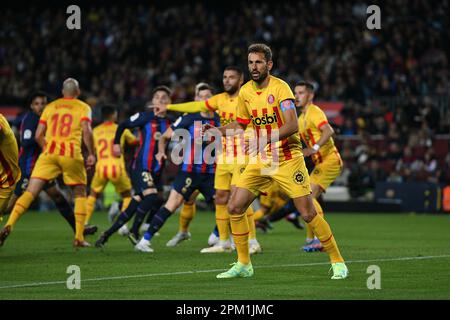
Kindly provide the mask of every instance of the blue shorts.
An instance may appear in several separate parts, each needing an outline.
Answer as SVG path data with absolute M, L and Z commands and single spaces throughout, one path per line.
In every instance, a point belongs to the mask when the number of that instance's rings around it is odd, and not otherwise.
M 30 178 L 31 174 L 29 175 L 22 174 L 21 178 L 20 179 L 17 183 L 15 188 L 14 193 L 17 197 L 20 197 L 27 188 Z M 44 191 L 56 185 L 56 180 L 51 180 L 47 181 L 43 188 Z M 24 172 L 26 171 L 22 171 L 22 173 Z
M 160 173 L 156 173 L 147 171 L 137 170 L 131 170 L 131 178 L 132 186 L 136 194 L 141 195 L 144 190 L 148 189 L 155 188 L 159 191 L 163 190 L 161 183 L 161 177 Z
M 214 174 L 204 173 L 190 173 L 182 171 L 179 171 L 173 183 L 172 188 L 182 195 L 185 200 L 188 201 L 194 191 L 198 190 L 205 198 L 206 202 L 209 203 L 213 201 L 215 196 L 214 181 Z

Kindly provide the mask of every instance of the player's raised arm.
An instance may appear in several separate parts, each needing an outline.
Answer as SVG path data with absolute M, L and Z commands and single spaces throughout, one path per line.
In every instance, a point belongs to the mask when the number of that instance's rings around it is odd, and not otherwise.
M 202 101 L 195 101 L 175 104 L 159 105 L 155 105 L 155 114 L 160 114 L 166 111 L 166 110 L 187 113 L 196 113 L 201 112 L 216 111 L 217 107 L 215 103 L 216 99 L 215 100 L 216 95 L 210 98 L 210 99 Z

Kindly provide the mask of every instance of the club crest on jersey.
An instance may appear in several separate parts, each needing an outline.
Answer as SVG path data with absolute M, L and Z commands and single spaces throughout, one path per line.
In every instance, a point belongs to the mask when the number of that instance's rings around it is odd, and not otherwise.
M 158 132 L 155 132 L 153 136 L 154 140 L 159 140 L 161 136 L 161 132 L 157 131 Z
M 266 114 L 261 117 L 255 117 L 251 116 L 252 121 L 255 126 L 265 125 L 275 123 L 279 122 L 278 121 L 276 114 L 277 113 L 274 113 L 271 115 Z
M 274 96 L 271 94 L 269 95 L 267 100 L 269 104 L 273 104 L 275 100 Z
M 293 179 L 295 183 L 299 184 L 303 184 L 305 179 L 303 173 L 300 171 L 296 171 L 293 176 Z

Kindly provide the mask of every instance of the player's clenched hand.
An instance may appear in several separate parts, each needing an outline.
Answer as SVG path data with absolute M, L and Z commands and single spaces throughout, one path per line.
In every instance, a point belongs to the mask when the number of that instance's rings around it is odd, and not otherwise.
M 311 148 L 306 148 L 302 150 L 302 152 L 304 156 L 304 157 L 308 157 L 312 155 L 313 154 L 317 153 L 317 151 Z
M 96 161 L 95 155 L 91 154 L 89 155 L 88 156 L 86 160 L 86 164 L 87 168 L 90 168 L 94 166 Z
M 167 158 L 166 154 L 162 152 L 158 152 L 155 157 L 157 161 L 158 161 L 161 166 L 163 162 L 163 161 L 167 159 Z
M 119 158 L 121 155 L 121 148 L 119 144 L 114 144 L 112 150 L 113 156 L 114 156 Z

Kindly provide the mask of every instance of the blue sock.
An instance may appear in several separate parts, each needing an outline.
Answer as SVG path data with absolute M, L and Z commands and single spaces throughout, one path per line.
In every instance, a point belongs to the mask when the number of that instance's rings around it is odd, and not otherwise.
M 107 230 L 103 233 L 108 237 L 109 237 L 129 221 L 133 216 L 139 205 L 139 202 L 133 198 L 125 211 L 121 213 L 113 225 Z
M 213 234 L 217 236 L 218 238 L 219 236 L 219 234 L 217 225 L 215 225 L 215 227 L 213 231 Z
M 158 211 L 154 216 L 147 231 L 144 235 L 144 239 L 150 241 L 155 233 L 159 231 L 164 224 L 166 220 L 170 217 L 171 213 L 168 209 L 163 206 Z

